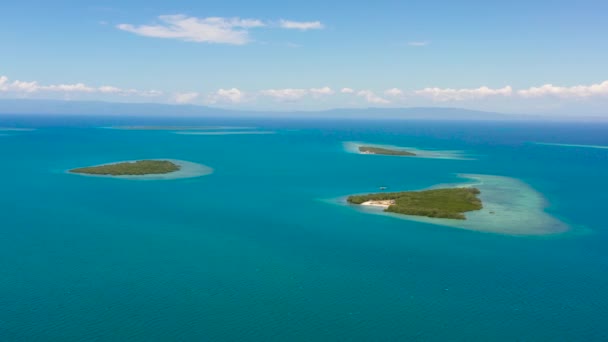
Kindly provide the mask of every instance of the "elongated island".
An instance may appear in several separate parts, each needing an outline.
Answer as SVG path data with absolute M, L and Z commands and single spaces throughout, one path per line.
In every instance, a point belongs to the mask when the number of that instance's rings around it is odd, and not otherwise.
M 209 175 L 213 173 L 213 169 L 205 165 L 188 161 L 182 160 L 164 158 L 162 159 L 129 160 L 84 167 L 67 170 L 67 173 L 81 176 L 111 178 L 130 180 L 169 180 L 191 178 Z
M 390 155 L 388 156 L 416 156 L 416 154 L 408 151 L 402 150 L 384 148 L 371 146 L 359 146 L 358 149 L 360 153 L 365 154 Z
M 463 220 L 467 219 L 463 213 L 482 209 L 482 203 L 478 196 L 480 192 L 477 188 L 467 187 L 461 188 L 450 188 L 419 191 L 384 193 L 379 193 L 363 195 L 355 195 L 347 197 L 347 201 L 352 204 L 381 207 L 387 212 L 409 215 Z
M 161 174 L 165 174 L 179 171 L 181 167 L 173 162 L 166 160 L 138 160 L 140 161 L 124 162 L 88 167 L 78 168 L 70 170 L 69 172 L 74 173 L 96 175 L 125 176 L 137 176 Z

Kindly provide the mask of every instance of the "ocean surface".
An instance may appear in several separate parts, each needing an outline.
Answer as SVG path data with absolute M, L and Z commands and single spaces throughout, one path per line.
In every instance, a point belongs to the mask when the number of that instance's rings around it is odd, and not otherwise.
M 385 121 L 266 119 L 157 119 L 29 116 L 0 116 L 0 141 L 0 341 L 544 341 L 608 341 L 608 149 L 608 124 L 586 123 Z M 503 176 L 528 186 L 544 215 L 562 223 L 568 230 L 559 233 L 526 236 L 484 232 L 370 213 L 335 201 L 350 194 L 376 192 L 381 185 L 395 191 L 424 189 L 438 185 L 464 182 L 458 174 Z M 162 158 L 189 161 L 213 168 L 213 173 L 200 177 L 164 180 L 137 180 L 82 176 L 65 173 L 69 169 L 124 160 Z M 414 158 L 360 155 L 348 152 L 344 144 L 354 141 L 431 150 L 457 151 L 468 158 Z M 122 130 L 103 128 L 116 125 L 191 125 L 228 126 L 212 134 L 178 134 L 169 130 Z M 519 222 L 519 228 L 539 224 L 533 216 Z

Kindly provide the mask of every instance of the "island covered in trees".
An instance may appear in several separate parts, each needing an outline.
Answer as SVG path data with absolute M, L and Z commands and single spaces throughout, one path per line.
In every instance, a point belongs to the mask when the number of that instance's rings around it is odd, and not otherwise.
M 68 172 L 72 173 L 96 175 L 123 176 L 139 176 L 157 174 L 165 174 L 179 171 L 181 167 L 173 162 L 165 160 L 138 160 L 140 161 L 125 162 L 73 169 Z
M 363 195 L 357 195 L 349 196 L 347 201 L 352 204 L 383 207 L 385 212 L 395 213 L 409 215 L 465 220 L 465 212 L 473 211 L 482 209 L 482 203 L 478 196 L 481 192 L 476 188 L 445 188 L 420 191 L 416 191 L 385 193 L 379 193 Z
M 365 154 L 376 154 L 380 155 L 399 156 L 416 156 L 416 154 L 408 151 L 395 149 L 391 149 L 371 146 L 359 146 L 358 149 L 360 153 Z

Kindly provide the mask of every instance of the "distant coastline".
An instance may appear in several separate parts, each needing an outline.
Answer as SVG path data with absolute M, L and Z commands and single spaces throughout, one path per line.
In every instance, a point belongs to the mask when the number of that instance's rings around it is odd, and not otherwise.
M 239 110 L 195 105 L 164 104 L 156 103 L 139 103 L 92 101 L 76 101 L 33 99 L 0 99 L 0 113 L 7 115 L 29 114 L 34 115 L 73 115 L 86 116 L 94 115 L 148 117 L 165 117 L 169 118 L 184 117 L 245 118 L 301 118 L 305 119 L 350 118 L 400 119 L 415 120 L 450 120 L 473 121 L 535 120 L 546 119 L 547 116 L 497 113 L 463 108 L 449 107 L 419 107 L 385 108 L 380 107 L 364 108 L 341 108 L 310 111 L 296 111 L 264 109 Z M 580 119 L 579 116 L 571 119 Z

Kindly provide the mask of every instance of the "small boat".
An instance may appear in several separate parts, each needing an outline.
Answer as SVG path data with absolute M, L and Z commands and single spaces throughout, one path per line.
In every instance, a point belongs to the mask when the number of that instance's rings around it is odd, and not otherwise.
M 386 190 L 389 188 L 385 186 L 382 186 L 378 188 L 381 190 Z

